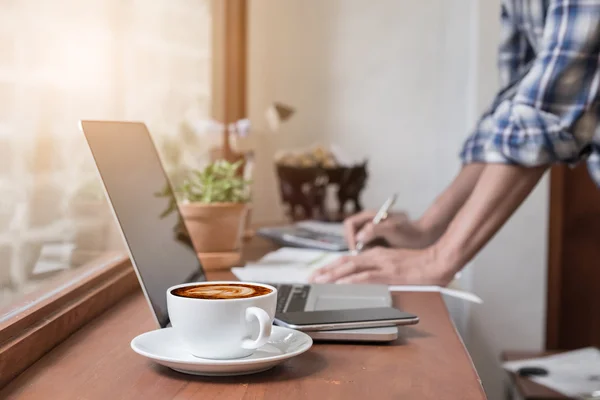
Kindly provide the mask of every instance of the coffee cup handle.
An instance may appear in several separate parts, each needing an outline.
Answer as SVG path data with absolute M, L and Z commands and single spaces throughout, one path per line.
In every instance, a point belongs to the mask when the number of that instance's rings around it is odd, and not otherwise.
M 258 319 L 259 325 L 259 333 L 257 339 L 253 340 L 249 339 L 244 339 L 242 343 L 242 347 L 246 349 L 256 349 L 266 344 L 268 340 L 271 335 L 272 326 L 271 319 L 267 313 L 267 312 L 260 308 L 256 307 L 250 307 L 246 309 L 246 319 L 249 323 L 254 318 Z

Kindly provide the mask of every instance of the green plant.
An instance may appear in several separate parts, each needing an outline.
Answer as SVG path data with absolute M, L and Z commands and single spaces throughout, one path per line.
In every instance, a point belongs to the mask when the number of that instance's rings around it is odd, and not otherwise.
M 226 161 L 217 161 L 207 166 L 203 171 L 196 170 L 192 171 L 182 184 L 176 191 L 177 195 L 184 201 L 206 203 L 242 203 L 249 201 L 249 181 L 247 181 L 240 175 L 238 171 L 242 163 L 242 160 L 232 164 Z
M 175 196 L 182 201 L 193 203 L 197 202 L 202 203 L 243 203 L 249 201 L 249 186 L 250 182 L 246 180 L 240 175 L 238 171 L 241 165 L 242 161 L 232 163 L 221 160 L 212 163 L 202 170 L 191 170 L 182 184 L 174 189 L 175 195 L 174 197 L 168 185 L 160 192 L 155 195 L 162 197 L 170 197 L 170 203 L 168 208 L 161 216 L 167 215 L 176 208 Z

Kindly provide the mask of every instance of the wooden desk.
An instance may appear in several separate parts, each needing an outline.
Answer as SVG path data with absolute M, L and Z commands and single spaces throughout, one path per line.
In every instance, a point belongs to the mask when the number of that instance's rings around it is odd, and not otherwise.
M 0 392 L 0 398 L 37 399 L 269 399 L 436 399 L 486 399 L 478 376 L 450 318 L 440 293 L 399 293 L 394 295 L 395 306 L 420 316 L 421 321 L 417 326 L 401 328 L 401 337 L 393 343 L 380 345 L 340 343 L 316 343 L 308 352 L 266 372 L 248 376 L 221 378 L 207 378 L 184 375 L 154 364 L 131 350 L 129 344 L 132 338 L 141 333 L 156 328 L 141 291 L 126 298 L 113 308 L 79 330 L 19 376 Z M 245 260 L 254 259 L 273 248 L 261 239 L 253 239 L 245 253 Z M 219 272 L 208 275 L 212 279 L 233 279 L 231 272 Z

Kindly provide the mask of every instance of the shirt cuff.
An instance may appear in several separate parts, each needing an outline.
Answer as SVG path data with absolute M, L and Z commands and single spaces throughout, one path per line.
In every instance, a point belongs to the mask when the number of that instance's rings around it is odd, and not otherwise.
M 504 100 L 493 112 L 485 114 L 479 122 L 472 135 L 465 141 L 461 154 L 462 163 L 471 163 L 475 162 L 515 164 L 532 167 L 552 164 L 556 162 L 574 163 L 580 158 L 580 147 L 573 135 L 562 129 L 560 117 L 525 104 L 515 103 L 509 100 Z

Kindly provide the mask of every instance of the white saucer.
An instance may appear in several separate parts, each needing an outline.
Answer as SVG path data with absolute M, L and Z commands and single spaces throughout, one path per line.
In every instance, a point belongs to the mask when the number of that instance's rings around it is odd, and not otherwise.
M 166 328 L 147 332 L 138 336 L 131 341 L 131 347 L 135 352 L 171 369 L 188 374 L 208 376 L 226 376 L 250 374 L 265 371 L 286 360 L 307 351 L 312 345 L 312 339 L 305 333 L 283 327 L 273 326 L 272 333 L 268 343 L 258 349 L 250 356 L 241 359 L 225 360 L 217 360 L 198 358 L 187 352 L 178 342 L 174 335 L 173 328 Z

